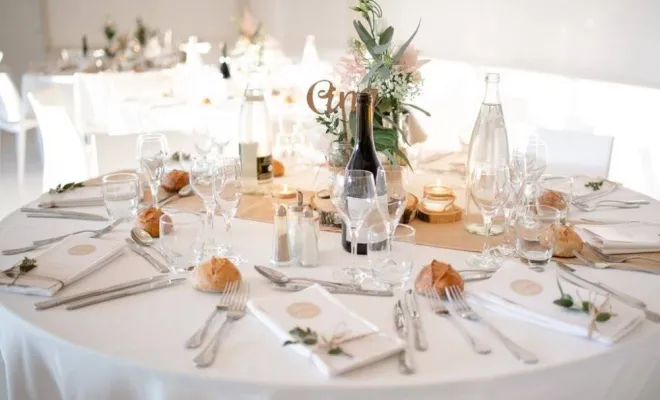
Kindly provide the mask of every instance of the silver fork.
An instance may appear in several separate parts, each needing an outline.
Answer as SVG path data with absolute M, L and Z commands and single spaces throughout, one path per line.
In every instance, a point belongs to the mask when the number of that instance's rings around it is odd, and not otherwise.
M 485 344 L 478 341 L 457 321 L 453 318 L 435 290 L 426 287 L 423 292 L 428 301 L 429 306 L 434 313 L 440 316 L 445 317 L 451 321 L 452 323 L 459 331 L 475 352 L 479 354 L 487 354 L 491 353 L 491 349 Z
M 234 281 L 229 283 L 219 303 L 214 307 L 213 311 L 205 321 L 202 327 L 199 328 L 185 343 L 185 348 L 194 349 L 200 347 L 205 338 L 211 323 L 219 312 L 228 309 L 227 304 L 229 303 L 228 299 L 235 294 L 238 288 L 238 281 Z
M 635 259 L 644 260 L 657 263 L 660 263 L 660 260 L 648 257 L 640 256 L 628 256 L 620 257 L 616 258 L 605 254 L 593 246 L 586 242 L 583 243 L 588 249 L 592 251 L 593 254 L 602 260 L 606 262 L 613 263 L 622 263 L 631 260 Z
M 572 204 L 577 208 L 586 212 L 591 212 L 602 206 L 606 206 L 623 209 L 639 208 L 640 205 L 649 204 L 649 200 L 631 200 L 627 201 L 613 200 L 602 200 L 590 205 L 585 203 L 575 202 Z
M 202 368 L 210 366 L 214 361 L 217 355 L 221 336 L 227 326 L 240 319 L 245 315 L 245 310 L 247 301 L 249 294 L 249 286 L 248 282 L 243 282 L 235 293 L 229 300 L 228 307 L 225 320 L 220 327 L 211 340 L 207 345 L 193 360 L 196 366 Z
M 538 362 L 536 355 L 525 349 L 511 340 L 502 333 L 493 325 L 478 315 L 468 304 L 461 290 L 456 286 L 450 286 L 445 289 L 445 291 L 457 314 L 462 318 L 478 322 L 480 322 L 488 328 L 505 346 L 518 360 L 522 361 L 526 364 L 534 364 Z

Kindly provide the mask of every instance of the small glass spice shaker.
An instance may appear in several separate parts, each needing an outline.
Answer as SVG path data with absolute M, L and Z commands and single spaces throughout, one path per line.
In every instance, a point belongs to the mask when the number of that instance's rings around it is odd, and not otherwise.
M 291 260 L 291 253 L 290 249 L 291 245 L 289 238 L 287 218 L 287 211 L 284 205 L 279 205 L 275 211 L 274 220 L 274 236 L 273 241 L 272 256 L 270 261 L 273 266 L 286 266 L 290 264 Z
M 317 266 L 319 257 L 318 240 L 318 224 L 314 217 L 314 212 L 311 207 L 307 206 L 304 210 L 300 219 L 301 233 L 301 242 L 300 251 L 298 259 L 299 264 L 304 267 L 310 267 Z
M 302 235 L 300 222 L 304 208 L 303 203 L 303 193 L 297 190 L 297 199 L 296 204 L 288 205 L 288 230 L 291 247 L 291 259 L 299 263 Z

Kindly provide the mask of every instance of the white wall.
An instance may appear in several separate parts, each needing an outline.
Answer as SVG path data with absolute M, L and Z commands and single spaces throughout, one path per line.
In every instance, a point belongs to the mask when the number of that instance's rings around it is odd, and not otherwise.
M 42 12 L 40 6 L 40 0 L 0 0 L 0 50 L 5 54 L 0 68 L 8 67 L 14 80 L 18 83 L 22 71 L 26 70 L 31 62 L 42 60 L 45 56 L 44 27 L 42 23 Z

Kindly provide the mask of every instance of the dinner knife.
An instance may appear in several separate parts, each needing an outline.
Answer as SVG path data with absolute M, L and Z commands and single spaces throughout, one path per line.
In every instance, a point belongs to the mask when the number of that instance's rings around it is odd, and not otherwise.
M 577 251 L 574 251 L 573 254 L 580 260 L 585 263 L 587 267 L 599 269 L 603 269 L 610 268 L 614 269 L 634 271 L 638 272 L 642 272 L 659 275 L 660 273 L 660 269 L 637 264 L 625 263 L 618 263 L 614 262 L 610 263 L 606 262 L 595 262 L 588 259 Z
M 48 209 L 25 207 L 20 208 L 20 212 L 34 213 L 45 214 L 64 215 L 68 216 L 95 217 L 102 217 L 96 214 L 76 211 L 56 209 Z
M 167 275 L 157 275 L 144 278 L 142 278 L 103 288 L 91 290 L 76 294 L 53 299 L 38 302 L 34 304 L 34 310 L 43 310 L 80 300 L 121 290 L 126 289 L 167 278 Z
M 104 203 L 102 197 L 93 197 L 95 198 L 75 199 L 61 200 L 57 200 L 42 202 L 38 203 L 37 208 L 54 208 L 79 207 L 98 206 L 102 206 Z
M 420 351 L 426 351 L 428 348 L 428 344 L 425 333 L 422 326 L 421 321 L 420 315 L 418 311 L 418 306 L 415 294 L 412 289 L 408 289 L 405 294 L 405 298 L 407 299 L 407 305 L 412 319 L 413 325 L 413 330 L 415 342 L 415 348 Z
M 73 310 L 93 305 L 112 300 L 163 288 L 171 286 L 182 282 L 187 277 L 177 277 L 173 278 L 170 278 L 166 280 L 161 280 L 148 284 L 114 292 L 104 295 L 96 296 L 90 299 L 80 301 L 72 304 L 66 307 L 66 310 Z
M 415 372 L 415 367 L 412 352 L 409 348 L 408 329 L 407 321 L 401 300 L 398 300 L 394 308 L 394 321 L 398 337 L 405 341 L 405 347 L 398 355 L 399 372 L 406 374 L 411 374 Z
M 99 221 L 108 221 L 108 218 L 97 215 L 91 214 L 87 216 L 77 215 L 55 214 L 34 213 L 27 214 L 27 218 L 40 218 L 63 219 L 76 220 Z
M 132 240 L 130 238 L 126 238 L 125 241 L 129 246 L 131 250 L 142 257 L 158 270 L 158 271 L 162 273 L 166 273 L 170 270 L 161 262 L 155 258 L 140 246 Z
M 390 290 L 377 290 L 358 288 L 348 288 L 319 284 L 329 292 L 335 294 L 347 294 L 371 296 L 391 297 L 395 294 Z M 288 291 L 300 291 L 313 285 L 311 284 L 286 283 L 288 284 L 274 284 L 273 286 L 279 290 Z

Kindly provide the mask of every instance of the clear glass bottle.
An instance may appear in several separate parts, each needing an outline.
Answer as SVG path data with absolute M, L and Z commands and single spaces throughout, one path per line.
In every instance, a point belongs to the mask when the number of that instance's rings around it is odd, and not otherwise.
M 269 117 L 263 90 L 256 86 L 245 91 L 244 100 L 240 113 L 240 124 L 239 151 L 241 162 L 244 190 L 251 191 L 259 191 L 260 187 L 271 182 L 273 178 L 272 167 L 272 141 Z
M 463 213 L 463 220 L 465 228 L 471 233 L 486 235 L 481 214 L 471 197 L 469 191 L 470 184 L 469 180 L 472 174 L 475 165 L 486 163 L 495 167 L 502 163 L 509 164 L 509 153 L 508 138 L 499 93 L 499 85 L 500 77 L 498 73 L 487 73 L 485 77 L 486 87 L 485 93 L 472 134 L 469 147 L 466 172 L 466 184 L 465 203 Z M 503 222 L 501 218 L 497 218 L 493 222 L 490 233 L 492 235 L 502 234 L 503 230 Z

